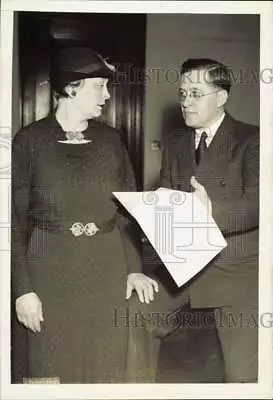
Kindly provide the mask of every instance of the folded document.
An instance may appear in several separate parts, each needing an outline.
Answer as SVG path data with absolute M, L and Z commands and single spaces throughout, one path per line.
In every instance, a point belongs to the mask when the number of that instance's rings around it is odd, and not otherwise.
M 182 286 L 205 267 L 213 258 L 225 248 L 227 244 L 220 230 L 214 220 L 196 194 L 168 189 L 162 188 L 155 191 L 137 192 L 116 192 L 112 193 L 136 220 L 153 247 L 175 281 L 178 286 Z

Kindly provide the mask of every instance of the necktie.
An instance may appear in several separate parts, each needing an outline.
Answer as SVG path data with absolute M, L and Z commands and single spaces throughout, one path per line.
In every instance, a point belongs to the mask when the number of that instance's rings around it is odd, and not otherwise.
M 208 136 L 206 132 L 202 132 L 199 144 L 197 149 L 196 150 L 196 164 L 199 165 L 200 161 L 201 161 L 204 154 L 207 150 L 208 148 L 206 142 L 207 136 Z

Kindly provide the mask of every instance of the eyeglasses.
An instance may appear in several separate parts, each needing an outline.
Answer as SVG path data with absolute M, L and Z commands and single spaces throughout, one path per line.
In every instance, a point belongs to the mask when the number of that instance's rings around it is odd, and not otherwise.
M 185 92 L 187 91 L 180 90 L 179 93 L 178 92 L 180 102 L 184 102 L 189 94 L 190 99 L 191 98 L 195 101 L 197 101 L 201 99 L 201 98 L 209 95 L 214 94 L 220 91 L 221 90 L 217 90 L 212 92 L 207 93 L 203 93 L 199 91 L 194 91 L 194 90 L 190 92 Z

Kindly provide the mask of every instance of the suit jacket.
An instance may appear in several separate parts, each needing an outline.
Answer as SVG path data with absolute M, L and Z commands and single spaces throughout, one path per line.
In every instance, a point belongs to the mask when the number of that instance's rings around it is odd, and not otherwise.
M 226 114 L 205 155 L 197 167 L 195 163 L 194 129 L 186 128 L 174 132 L 169 135 L 164 146 L 161 173 L 161 186 L 184 191 L 193 191 L 189 181 L 193 175 L 205 188 L 212 202 L 212 214 L 219 227 L 226 238 L 228 245 L 207 267 L 191 280 L 189 289 L 191 304 L 199 307 L 231 305 L 249 305 L 256 308 L 258 300 L 258 244 L 259 236 L 258 232 L 259 216 L 259 132 L 257 127 L 233 119 L 230 115 Z

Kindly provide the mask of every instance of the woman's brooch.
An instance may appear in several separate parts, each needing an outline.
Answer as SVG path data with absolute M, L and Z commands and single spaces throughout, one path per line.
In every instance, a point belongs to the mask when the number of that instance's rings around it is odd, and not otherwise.
M 66 132 L 65 134 L 66 140 L 59 140 L 57 141 L 61 143 L 72 144 L 83 144 L 93 142 L 90 140 L 88 140 L 84 138 L 84 134 L 81 132 L 77 131 L 75 132 Z

